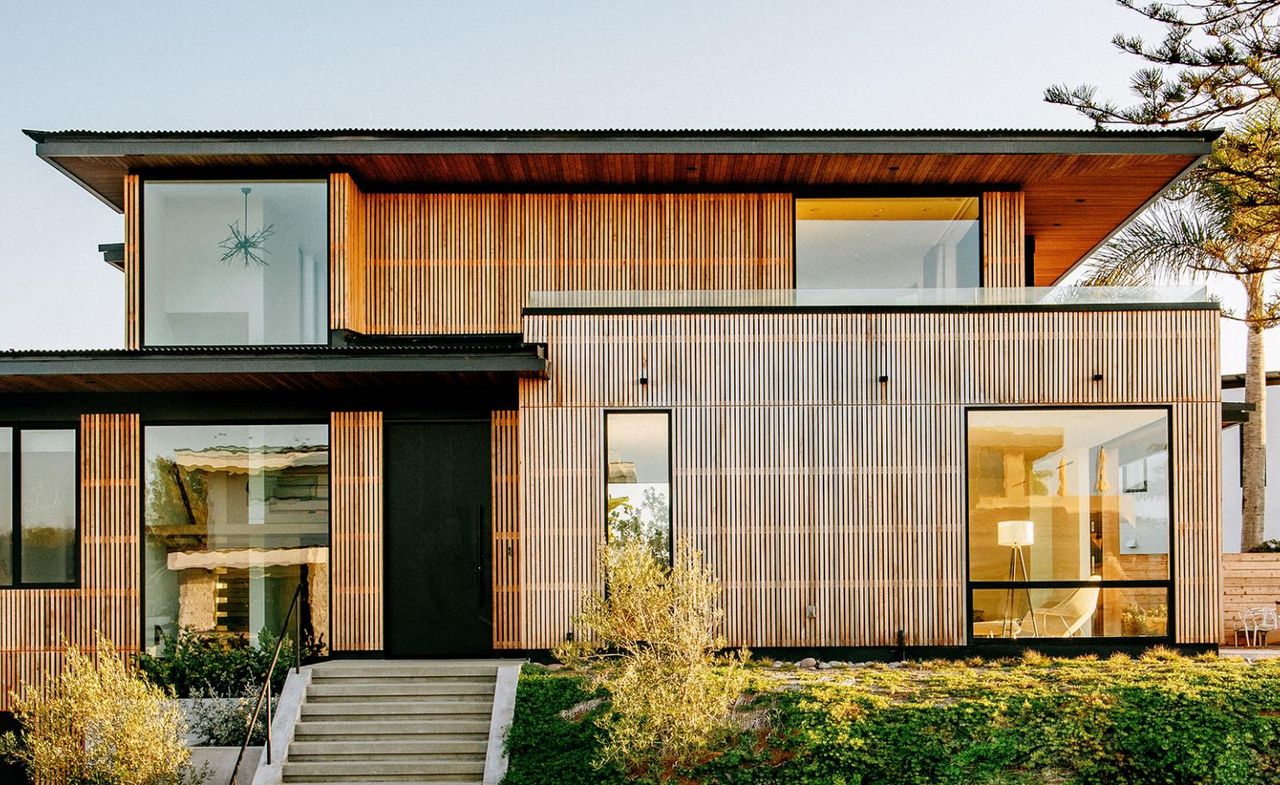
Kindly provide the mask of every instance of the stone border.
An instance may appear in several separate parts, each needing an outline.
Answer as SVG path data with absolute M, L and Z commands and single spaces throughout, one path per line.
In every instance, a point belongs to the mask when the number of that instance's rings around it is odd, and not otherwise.
M 513 719 L 517 687 L 520 673 L 523 663 L 501 664 L 497 670 L 483 780 L 483 785 L 498 785 L 505 776 L 508 768 L 508 759 L 505 747 L 506 736 Z M 255 779 L 255 785 L 266 785 L 258 783 Z

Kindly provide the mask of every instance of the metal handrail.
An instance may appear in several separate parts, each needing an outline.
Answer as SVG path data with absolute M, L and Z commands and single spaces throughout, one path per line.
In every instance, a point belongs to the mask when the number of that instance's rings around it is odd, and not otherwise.
M 267 713 L 265 749 L 266 763 L 271 765 L 271 705 L 270 696 L 273 673 L 278 661 L 290 619 L 294 618 L 295 626 L 294 642 L 295 648 L 295 673 L 299 672 L 301 660 L 301 620 L 300 613 L 295 615 L 294 612 L 302 592 L 302 582 L 296 588 L 280 630 L 271 662 L 267 672 L 242 744 L 233 767 L 229 785 L 236 785 L 239 768 L 246 750 L 249 744 L 265 701 Z

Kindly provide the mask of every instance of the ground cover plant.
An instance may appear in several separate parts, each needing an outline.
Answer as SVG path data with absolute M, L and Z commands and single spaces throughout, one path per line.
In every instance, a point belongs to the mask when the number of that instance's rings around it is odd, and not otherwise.
M 260 632 L 256 646 L 241 636 L 211 635 L 183 628 L 176 637 L 165 636 L 161 653 L 156 657 L 142 652 L 137 659 L 138 668 L 153 684 L 171 689 L 177 697 L 238 697 L 249 691 L 259 691 L 269 667 L 278 639 L 266 629 Z M 273 673 L 273 689 L 278 694 L 295 662 L 295 651 L 287 638 Z
M 533 665 L 521 676 L 514 723 L 507 741 L 512 760 L 506 784 L 654 782 L 750 784 L 827 783 L 834 785 L 1065 785 L 1103 783 L 1118 785 L 1247 785 L 1280 782 L 1280 662 L 1183 656 L 1159 648 L 1141 657 L 1054 659 L 1030 653 L 1017 660 L 856 665 L 814 671 L 756 663 L 746 669 L 749 685 L 734 710 L 734 731 L 714 749 L 685 764 L 630 771 L 601 753 L 608 738 L 595 720 L 613 710 L 589 673 L 570 669 L 553 672 Z

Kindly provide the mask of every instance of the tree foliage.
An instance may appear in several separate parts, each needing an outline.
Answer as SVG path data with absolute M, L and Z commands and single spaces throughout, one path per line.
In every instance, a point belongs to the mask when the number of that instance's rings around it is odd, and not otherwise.
M 1280 83 L 1280 0 L 1173 0 L 1140 4 L 1138 0 L 1117 0 L 1122 6 L 1163 27 L 1163 34 L 1156 42 L 1138 35 L 1117 34 L 1111 41 L 1118 50 L 1136 56 L 1149 65 L 1134 72 L 1129 85 L 1136 100 L 1126 105 L 1100 98 L 1094 85 L 1055 85 L 1045 90 L 1046 101 L 1072 107 L 1101 127 L 1110 124 L 1202 128 L 1248 112 L 1276 96 Z
M 14 712 L 23 727 L 20 733 L 6 735 L 0 742 L 0 751 L 22 762 L 35 782 L 62 783 L 69 785 L 171 785 L 200 779 L 189 767 L 190 754 L 182 739 L 187 730 L 183 714 L 169 693 L 129 670 L 110 642 L 99 635 L 96 659 L 72 645 L 67 646 L 64 670 L 42 688 L 28 686 L 14 696 Z

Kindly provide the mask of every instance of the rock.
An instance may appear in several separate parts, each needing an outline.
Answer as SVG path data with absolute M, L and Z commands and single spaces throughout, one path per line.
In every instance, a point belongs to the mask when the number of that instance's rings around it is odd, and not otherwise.
M 897 669 L 907 667 L 907 663 L 903 662 L 891 662 L 886 665 L 890 668 Z
M 560 663 L 554 663 L 546 666 L 547 670 L 552 672 L 562 670 L 564 667 L 564 665 Z
M 832 663 L 824 661 L 816 663 L 819 670 L 827 670 L 832 669 L 833 665 Z
M 816 667 L 817 663 L 816 658 L 808 657 L 796 662 L 796 667 L 804 669 L 811 669 Z
M 783 663 L 781 661 L 775 660 L 772 664 L 772 668 L 778 669 L 783 667 Z

